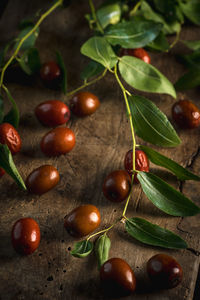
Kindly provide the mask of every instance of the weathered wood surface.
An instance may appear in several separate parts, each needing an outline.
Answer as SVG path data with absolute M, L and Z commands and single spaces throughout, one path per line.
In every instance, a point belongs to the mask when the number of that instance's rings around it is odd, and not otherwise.
M 68 155 L 53 159 L 44 157 L 39 148 L 39 142 L 48 129 L 39 124 L 34 115 L 33 111 L 36 105 L 43 101 L 56 98 L 65 101 L 69 100 L 60 93 L 46 89 L 38 82 L 28 85 L 10 84 L 9 88 L 20 106 L 21 116 L 21 121 L 19 129 L 23 142 L 22 152 L 15 157 L 15 162 L 25 179 L 31 170 L 45 163 L 50 163 L 57 167 L 61 175 L 61 180 L 58 186 L 52 191 L 40 197 L 30 195 L 19 190 L 14 182 L 7 175 L 2 178 L 0 184 L 0 300 L 11 299 L 15 300 L 29 299 L 105 299 L 100 292 L 99 281 L 96 261 L 94 255 L 82 260 L 71 257 L 67 249 L 73 245 L 74 241 L 65 231 L 63 227 L 64 216 L 73 208 L 84 203 L 91 203 L 99 206 L 102 216 L 102 228 L 112 223 L 121 213 L 124 203 L 116 205 L 107 201 L 104 197 L 101 189 L 103 180 L 109 172 L 116 169 L 123 168 L 123 161 L 126 151 L 131 148 L 131 136 L 121 92 L 110 74 L 107 78 L 88 89 L 98 95 L 101 101 L 101 106 L 95 114 L 85 119 L 72 118 L 69 125 L 75 132 L 77 140 L 76 148 Z M 125 299 L 150 300 L 167 300 L 171 299 L 192 300 L 194 292 L 199 266 L 200 236 L 199 229 L 200 223 L 199 216 L 187 218 L 176 218 L 165 215 L 150 203 L 137 185 L 134 189 L 127 216 L 135 215 L 144 217 L 153 222 L 176 232 L 186 239 L 191 250 L 177 251 L 171 251 L 145 246 L 127 236 L 121 224 L 108 234 L 112 241 L 110 257 L 121 257 L 127 260 L 135 272 L 138 279 L 138 290 L 136 294 Z M 80 85 L 79 73 L 87 60 L 79 54 L 80 45 L 91 35 L 83 16 L 88 10 L 87 1 L 78 1 L 67 10 L 57 10 L 41 27 L 41 33 L 37 45 L 40 51 L 43 62 L 52 58 L 56 49 L 60 50 L 64 57 L 68 72 L 70 90 Z M 164 252 L 175 256 L 183 266 L 184 272 L 184 281 L 177 289 L 166 291 L 152 291 L 145 274 L 145 264 L 150 257 L 159 252 Z M 40 247 L 35 253 L 27 257 L 22 257 L 16 254 L 11 245 L 10 234 L 13 223 L 18 219 L 27 216 L 35 218 L 40 225 L 42 236 Z M 175 149 L 160 149 L 161 152 L 167 155 L 196 173 L 200 173 L 200 148 L 199 129 L 191 131 L 183 131 L 177 128 L 183 143 Z M 32 15 L 41 5 L 45 8 L 49 1 L 28 1 L 11 0 L 8 5 L 0 22 L 0 40 L 1 44 L 16 34 L 16 25 L 22 17 Z M 176 53 L 188 51 L 180 44 L 169 54 L 152 54 L 152 64 L 156 66 L 173 82 L 184 72 L 184 68 L 178 64 L 175 58 Z M 199 193 L 199 183 L 189 182 L 182 184 L 167 172 L 151 166 L 152 171 L 159 174 L 190 197 L 195 203 L 200 204 Z M 171 118 L 171 107 L 174 101 L 171 97 L 164 95 L 147 95 Z M 200 29 L 187 27 L 182 34 L 183 39 L 199 39 Z M 190 98 L 199 106 L 199 90 L 193 90 L 177 95 L 181 98 Z M 196 293 L 196 300 L 200 297 L 197 288 Z

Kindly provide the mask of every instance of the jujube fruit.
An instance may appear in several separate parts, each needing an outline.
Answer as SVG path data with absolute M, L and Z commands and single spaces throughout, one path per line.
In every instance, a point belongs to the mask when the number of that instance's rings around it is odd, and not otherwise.
M 105 197 L 109 200 L 113 202 L 121 202 L 125 200 L 128 196 L 130 192 L 131 186 L 131 180 L 129 175 L 126 171 L 122 170 L 118 170 L 111 172 L 105 179 L 103 185 L 103 192 Z
M 42 139 L 40 145 L 42 152 L 47 156 L 57 156 L 68 153 L 69 152 L 74 148 L 75 144 L 75 137 L 74 133 L 71 129 L 64 127 L 60 127 L 53 129 L 46 134 Z
M 93 114 L 98 108 L 100 104 L 99 100 L 94 94 L 87 92 L 80 92 L 76 94 L 75 94 L 70 101 L 70 106 L 72 113 L 79 117 L 84 117 Z
M 127 262 L 122 259 L 118 258 L 111 258 L 102 265 L 100 271 L 100 279 L 106 294 L 117 297 L 124 296 L 128 295 L 135 291 L 136 287 L 136 279 L 133 271 L 130 267 Z
M 56 168 L 50 165 L 44 165 L 32 171 L 29 175 L 26 180 L 26 186 L 29 192 L 39 195 L 41 195 L 47 192 L 56 186 L 60 179 L 59 173 L 58 172 Z
M 87 235 L 96 229 L 99 225 L 101 220 L 100 213 L 97 207 L 93 205 L 82 205 L 76 208 L 69 213 L 65 218 L 64 226 L 66 230 L 67 230 L 69 234 L 75 237 L 83 237 Z
M 19 254 L 26 255 L 33 253 L 38 247 L 40 242 L 40 229 L 38 224 L 34 219 L 30 218 L 22 218 L 17 221 L 13 226 L 12 231 L 12 243 L 14 248 Z
M 151 63 L 151 59 L 149 55 L 146 50 L 142 49 L 144 48 L 131 49 L 127 49 L 123 48 L 120 52 L 120 56 L 131 56 L 136 57 L 142 60 L 146 63 L 150 64 Z
M 7 123 L 4 123 L 0 125 L 0 143 L 2 144 L 6 144 L 10 150 L 12 154 L 15 154 L 20 151 L 21 147 L 21 139 L 19 134 L 17 131 L 11 124 Z
M 198 107 L 190 101 L 188 100 L 180 100 L 173 105 L 172 110 L 172 116 L 174 120 L 180 127 L 185 128 L 192 129 L 198 127 L 200 124 L 200 111 Z
M 149 161 L 147 155 L 141 150 L 136 149 L 135 152 L 135 169 L 139 171 L 148 172 L 149 172 Z M 124 166 L 127 172 L 132 176 L 133 162 L 133 152 L 134 151 L 130 150 L 126 153 L 124 161 Z M 134 181 L 135 183 L 139 183 L 138 179 L 137 178 L 137 174 L 135 173 L 134 177 Z
M 67 123 L 70 117 L 70 111 L 67 105 L 62 102 L 58 100 L 52 100 L 41 103 L 37 106 L 35 110 L 35 113 L 39 121 L 45 125 L 52 127 L 54 127 Z
M 50 61 L 43 64 L 40 70 L 40 76 L 44 83 L 49 87 L 57 87 L 61 80 L 61 70 L 58 64 L 54 61 Z
M 178 262 L 172 257 L 168 255 L 164 254 L 158 254 L 152 257 L 151 257 L 147 263 L 147 272 L 149 277 L 153 283 L 154 284 L 160 288 L 164 288 L 168 289 L 176 287 L 182 280 L 183 274 L 182 268 Z

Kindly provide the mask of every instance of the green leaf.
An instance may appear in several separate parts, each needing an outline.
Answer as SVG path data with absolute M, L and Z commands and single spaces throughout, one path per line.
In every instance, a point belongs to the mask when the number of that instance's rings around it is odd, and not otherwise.
M 182 11 L 187 18 L 195 24 L 198 25 L 200 25 L 200 1 L 198 0 L 191 0 L 184 3 L 181 1 L 179 1 L 179 4 Z
M 89 63 L 84 69 L 81 73 L 81 79 L 86 80 L 91 79 L 89 78 L 99 75 L 102 71 L 103 73 L 104 67 L 102 65 L 94 61 L 90 61 Z
M 125 227 L 127 232 L 134 238 L 138 240 L 143 243 L 150 245 L 162 247 L 172 249 L 182 249 L 187 248 L 187 245 L 185 241 L 179 236 L 168 230 L 157 225 L 151 223 L 144 219 L 140 218 L 130 218 L 126 220 L 126 222 Z
M 89 241 L 85 240 L 84 241 L 76 242 L 73 249 L 73 250 L 69 253 L 75 257 L 82 258 L 83 258 L 87 256 L 92 252 L 93 248 L 93 243 Z
M 111 242 L 107 235 L 105 234 L 103 234 L 103 235 L 99 237 L 95 245 L 95 251 L 97 258 L 98 262 L 98 266 L 99 268 L 108 260 L 109 256 L 109 251 L 111 246 Z
M 170 215 L 177 216 L 192 216 L 200 213 L 200 208 L 194 204 L 194 203 L 181 193 L 176 190 L 171 186 L 161 179 L 155 175 L 150 173 L 144 172 L 138 172 L 137 177 L 142 187 L 143 191 L 151 202 L 157 207 L 161 210 Z
M 174 161 L 156 151 L 146 146 L 142 146 L 144 145 L 138 147 L 145 152 L 151 162 L 159 166 L 161 166 L 169 170 L 174 174 L 176 175 L 178 179 L 183 180 L 193 180 L 200 181 L 200 177 L 192 173 L 188 170 L 183 167 Z
M 146 46 L 149 43 L 155 39 L 158 35 L 162 27 L 162 24 L 159 24 L 152 21 L 146 21 L 137 20 L 133 21 L 129 21 L 117 24 L 109 27 L 105 32 L 105 36 L 109 43 L 110 43 L 115 46 L 115 45 L 119 45 L 124 48 L 138 48 Z
M 23 43 L 20 49 L 21 50 L 26 50 L 34 46 L 37 38 L 39 34 L 39 28 L 37 28 Z M 22 29 L 19 34 L 16 40 L 16 45 L 15 43 L 14 49 L 16 49 L 17 48 L 19 43 L 22 38 L 26 35 L 33 29 L 34 25 L 30 26 L 28 26 Z
M 119 3 L 118 2 L 120 1 L 116 1 L 116 2 L 108 4 L 105 4 L 96 11 L 97 17 L 102 27 L 105 28 L 110 24 L 115 24 L 119 22 L 121 17 L 121 8 Z
M 130 96 L 128 99 L 131 111 L 133 124 L 137 135 L 144 140 L 153 144 L 164 147 L 173 147 L 177 146 L 181 142 L 176 132 L 164 113 L 162 113 L 154 103 L 147 99 L 143 97 L 139 96 Z
M 172 0 L 154 0 L 154 2 L 156 9 L 162 13 L 167 21 L 169 23 L 177 20 L 177 10 L 176 1 Z
M 178 54 L 177 59 L 186 66 L 190 68 L 195 68 L 195 69 L 199 68 L 200 70 L 200 51 L 196 51 L 192 53 L 187 55 L 179 55 Z
M 124 80 L 130 85 L 134 88 L 143 91 L 155 93 L 163 93 L 168 94 L 175 98 L 176 98 L 176 93 L 174 88 L 171 82 L 158 70 L 150 64 L 145 63 L 144 61 L 135 57 L 128 56 L 124 56 L 120 59 L 119 66 L 119 70 Z
M 57 61 L 57 62 L 60 67 L 62 73 L 62 77 L 61 86 L 63 93 L 66 94 L 67 92 L 67 73 L 64 61 L 61 54 L 59 54 L 61 53 L 57 51 L 56 53 Z
M 153 41 L 147 45 L 148 47 L 149 48 L 157 51 L 161 51 L 165 52 L 165 51 L 169 50 L 170 47 L 165 35 L 161 32 L 154 41 Z
M 0 125 L 2 123 L 3 119 L 4 109 L 3 98 L 0 94 Z
M 91 38 L 85 42 L 81 48 L 81 53 L 86 56 L 87 56 L 93 60 L 94 60 L 103 65 L 105 68 L 110 69 L 111 69 L 115 66 L 117 62 L 117 58 L 114 52 L 109 44 L 104 37 L 93 37 Z
M 0 144 L 0 167 L 2 167 L 15 181 L 23 190 L 26 190 L 26 186 L 15 165 L 10 151 L 7 145 Z
M 194 88 L 200 86 L 200 68 L 193 68 L 191 69 L 181 77 L 178 80 L 175 84 L 176 91 L 177 90 L 185 90 Z
M 40 70 L 41 66 L 41 64 L 38 50 L 35 48 L 31 48 L 27 50 L 26 50 L 22 56 L 18 59 L 19 64 L 22 69 L 26 74 L 31 75 L 36 73 Z
M 189 49 L 196 51 L 200 50 L 200 41 L 199 40 L 193 41 L 186 41 L 182 40 L 181 42 L 186 45 Z
M 5 89 L 5 90 L 7 94 L 8 98 L 10 101 L 12 105 L 12 107 L 9 112 L 5 115 L 3 120 L 4 124 L 6 122 L 11 124 L 16 128 L 18 128 L 20 116 L 18 107 L 17 106 L 15 101 L 10 93 L 8 89 Z

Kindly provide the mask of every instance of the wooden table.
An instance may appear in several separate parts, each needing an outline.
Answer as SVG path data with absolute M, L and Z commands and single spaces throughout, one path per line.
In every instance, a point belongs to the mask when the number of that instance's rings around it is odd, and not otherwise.
M 19 129 L 23 142 L 22 152 L 15 157 L 16 164 L 24 179 L 35 168 L 47 163 L 51 164 L 58 168 L 61 178 L 59 185 L 52 191 L 40 197 L 31 195 L 20 190 L 12 180 L 6 174 L 0 182 L 0 299 L 26 300 L 39 299 L 104 299 L 99 289 L 99 276 L 95 257 L 93 254 L 82 260 L 72 257 L 69 253 L 68 248 L 73 246 L 74 241 L 63 228 L 63 221 L 65 216 L 72 208 L 85 203 L 91 203 L 99 207 L 102 217 L 101 229 L 109 225 L 121 214 L 124 204 L 116 205 L 107 201 L 102 194 L 102 183 L 106 175 L 112 170 L 123 168 L 123 161 L 125 153 L 131 148 L 131 137 L 129 125 L 126 118 L 124 102 L 121 92 L 111 75 L 107 75 L 106 79 L 87 89 L 99 96 L 101 103 L 99 110 L 93 115 L 84 119 L 72 118 L 69 125 L 75 132 L 77 141 L 75 149 L 67 155 L 52 159 L 44 157 L 39 148 L 39 142 L 48 129 L 42 126 L 36 119 L 33 112 L 36 105 L 43 101 L 52 99 L 69 100 L 61 93 L 44 88 L 39 81 L 24 85 L 13 83 L 9 83 L 9 89 L 19 105 L 21 113 L 21 120 Z M 190 249 L 179 251 L 165 250 L 144 245 L 131 238 L 126 234 L 122 224 L 116 227 L 109 233 L 112 243 L 110 257 L 122 257 L 132 266 L 138 280 L 138 290 L 136 294 L 125 299 L 150 300 L 185 300 L 200 299 L 199 282 L 193 299 L 199 266 L 200 236 L 199 230 L 200 222 L 199 216 L 184 218 L 171 217 L 158 210 L 144 195 L 140 187 L 136 186 L 133 191 L 133 196 L 128 211 L 128 216 L 141 216 L 153 222 L 177 233 L 187 240 Z M 87 59 L 80 55 L 80 46 L 91 34 L 84 19 L 84 14 L 88 12 L 87 1 L 76 1 L 69 9 L 55 11 L 41 26 L 41 32 L 37 44 L 43 62 L 54 58 L 54 51 L 58 49 L 63 55 L 68 71 L 68 82 L 70 90 L 82 84 L 79 75 L 81 70 L 86 63 Z M 174 290 L 152 292 L 145 274 L 145 264 L 152 255 L 160 252 L 164 252 L 175 256 L 184 268 L 184 278 L 182 284 Z M 11 229 L 15 221 L 22 217 L 29 217 L 36 219 L 40 225 L 42 236 L 40 247 L 34 254 L 26 257 L 19 256 L 12 248 L 10 239 Z M 39 8 L 45 8 L 49 5 L 49 1 L 28 1 L 12 0 L 7 6 L 0 23 L 0 43 L 2 44 L 17 33 L 17 25 L 22 18 L 31 15 Z M 158 149 L 198 175 L 200 171 L 200 158 L 199 151 L 200 147 L 199 130 L 183 131 L 176 128 L 182 140 L 182 144 L 175 149 Z M 185 68 L 176 61 L 175 54 L 188 51 L 180 43 L 170 54 L 151 54 L 152 64 L 158 67 L 173 83 L 184 72 Z M 151 166 L 152 171 L 159 174 L 178 189 L 191 198 L 195 203 L 200 205 L 198 182 L 181 183 L 167 171 Z M 146 95 L 155 102 L 167 115 L 171 119 L 171 108 L 174 101 L 169 95 Z M 187 39 L 199 39 L 200 33 L 200 28 L 188 27 L 183 30 L 181 38 Z M 190 99 L 199 106 L 199 90 L 193 90 L 178 94 L 178 98 Z M 138 139 L 138 143 L 144 143 Z

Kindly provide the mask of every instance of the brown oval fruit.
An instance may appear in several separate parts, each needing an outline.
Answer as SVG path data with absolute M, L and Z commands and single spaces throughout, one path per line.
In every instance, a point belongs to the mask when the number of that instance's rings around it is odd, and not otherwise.
M 172 110 L 172 116 L 174 120 L 181 128 L 185 128 L 192 129 L 198 127 L 200 124 L 200 112 L 199 108 L 190 101 L 186 100 L 180 100 L 173 105 Z
M 70 235 L 71 235 L 75 237 L 83 237 L 87 235 L 96 229 L 99 225 L 101 220 L 100 213 L 97 207 L 93 205 L 81 205 L 73 210 L 65 217 L 65 221 L 64 226 Z
M 114 171 L 108 175 L 104 181 L 103 186 L 103 192 L 105 197 L 109 200 L 113 202 L 121 202 L 125 200 L 128 196 L 131 188 L 131 180 L 129 175 L 126 171 L 122 170 L 116 170 L 118 171 Z
M 70 102 L 70 107 L 72 111 L 75 115 L 79 117 L 84 117 L 93 114 L 98 108 L 100 104 L 99 100 L 94 94 L 87 92 L 80 92 L 73 96 L 73 97 Z
M 59 181 L 60 177 L 58 172 L 56 168 L 50 165 L 44 165 L 32 171 L 29 175 L 26 180 L 26 186 L 29 191 L 30 192 L 39 195 L 41 195 L 47 192 L 56 186 Z
M 0 125 L 0 143 L 2 144 L 6 144 L 10 150 L 12 154 L 15 154 L 20 151 L 21 147 L 21 139 L 19 134 L 17 131 L 11 124 L 7 123 L 4 123 Z
M 53 129 L 46 134 L 42 139 L 40 145 L 42 152 L 47 156 L 57 156 L 68 153 L 69 152 L 74 148 L 75 144 L 75 137 L 74 133 L 71 129 L 64 127 L 60 127 Z
M 35 113 L 39 121 L 43 124 L 51 127 L 55 127 L 66 123 L 69 121 L 70 115 L 70 111 L 67 105 L 62 102 L 58 100 L 51 100 L 42 103 L 37 106 L 35 110 Z
M 178 262 L 172 257 L 168 255 L 164 254 L 158 254 L 152 257 L 151 257 L 147 263 L 147 272 L 152 282 L 159 288 L 164 288 L 168 289 L 176 287 L 182 280 L 183 273 L 182 268 Z
M 136 57 L 142 60 L 146 63 L 150 64 L 151 63 L 151 59 L 148 53 L 143 48 L 131 49 L 123 49 L 125 48 L 121 49 L 120 56 L 131 56 Z
M 136 287 L 136 279 L 134 273 L 130 267 L 127 262 L 119 258 L 111 258 L 102 265 L 100 271 L 100 278 L 104 289 L 106 294 L 111 295 L 117 297 L 129 295 L 131 293 L 135 291 Z
M 12 243 L 15 250 L 19 253 L 23 255 L 27 255 L 32 253 L 38 248 L 40 241 L 40 229 L 38 224 L 34 219 L 30 218 L 22 218 L 17 221 L 14 225 L 12 229 Z
M 61 70 L 58 64 L 54 61 L 50 61 L 45 63 L 44 63 L 40 70 L 40 76 L 43 81 L 48 87 L 52 87 L 54 88 L 58 86 L 61 80 Z

